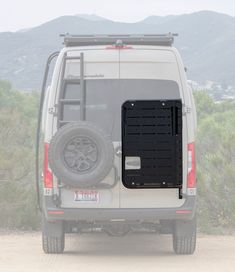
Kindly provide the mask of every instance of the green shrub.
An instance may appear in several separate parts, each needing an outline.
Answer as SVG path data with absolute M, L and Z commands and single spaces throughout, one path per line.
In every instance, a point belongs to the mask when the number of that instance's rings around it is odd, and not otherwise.
M 197 167 L 199 200 L 198 203 L 198 208 L 200 228 L 205 231 L 212 231 L 213 229 L 234 228 L 235 224 L 235 166 L 235 106 L 234 102 L 223 102 L 219 104 L 211 103 L 211 99 L 203 92 L 195 93 L 195 97 L 198 114 L 197 149 Z M 209 105 L 207 108 L 207 104 L 205 101 L 209 101 Z
M 35 181 L 34 174 L 34 158 L 36 122 L 38 98 L 36 93 L 27 94 L 12 90 L 10 84 L 4 81 L 0 81 L 0 122 L 1 126 L 0 135 L 0 205 L 0 227 L 21 228 L 37 228 L 39 220 L 36 205 Z

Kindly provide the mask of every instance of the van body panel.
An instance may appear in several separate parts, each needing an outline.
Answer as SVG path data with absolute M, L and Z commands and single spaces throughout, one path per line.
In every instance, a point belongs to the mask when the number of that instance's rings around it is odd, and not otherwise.
M 112 79 L 119 78 L 119 52 L 115 50 L 95 50 L 97 49 L 90 50 L 86 50 L 82 51 L 80 48 L 80 50 L 74 51 L 70 51 L 66 54 L 70 57 L 79 56 L 80 52 L 84 52 L 85 64 L 84 68 L 85 72 L 85 79 L 92 79 L 103 78 L 107 79 L 114 78 Z M 79 62 L 75 60 L 71 60 L 70 62 L 69 60 L 70 68 L 70 72 L 73 76 L 78 77 L 80 74 L 80 69 Z

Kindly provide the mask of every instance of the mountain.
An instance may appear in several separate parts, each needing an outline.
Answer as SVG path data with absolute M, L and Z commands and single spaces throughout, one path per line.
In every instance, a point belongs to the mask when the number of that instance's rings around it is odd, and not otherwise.
M 157 16 L 154 15 L 150 16 L 141 21 L 143 23 L 152 25 L 151 24 L 157 25 L 168 21 L 171 20 L 177 16 L 175 15 L 161 16 Z
M 53 52 L 62 48 L 62 39 L 58 36 L 63 33 L 80 34 L 111 34 L 144 33 L 148 34 L 155 33 L 169 33 L 167 32 L 179 33 L 179 37 L 176 38 L 175 45 L 181 53 L 185 64 L 188 69 L 188 77 L 191 79 L 200 83 L 209 80 L 229 85 L 235 85 L 235 18 L 227 15 L 209 11 L 203 11 L 190 14 L 163 16 L 151 16 L 137 23 L 130 23 L 116 22 L 94 15 L 84 15 L 66 16 L 60 17 L 34 28 L 18 32 L 0 32 L 0 78 L 10 80 L 16 88 L 29 90 L 40 88 L 45 63 L 48 55 Z
M 93 21 L 97 21 L 108 20 L 104 18 L 96 15 L 97 14 L 77 14 L 78 17 L 89 20 Z
M 189 77 L 200 82 L 207 80 L 222 82 L 229 84 L 235 85 L 235 18 L 224 14 L 215 13 L 215 12 L 204 11 L 196 13 L 178 16 L 172 16 L 167 22 L 164 17 L 160 23 L 159 21 L 159 17 L 150 19 L 153 25 L 155 21 L 156 26 L 164 32 L 171 30 L 171 32 L 176 32 L 180 34 L 179 38 L 176 39 L 176 46 L 182 54 L 185 64 L 189 69 Z

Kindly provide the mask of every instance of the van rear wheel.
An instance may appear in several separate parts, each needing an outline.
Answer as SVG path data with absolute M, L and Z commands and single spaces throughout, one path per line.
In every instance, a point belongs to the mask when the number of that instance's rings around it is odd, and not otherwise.
M 182 220 L 177 220 L 174 222 L 173 235 L 173 247 L 174 251 L 176 254 L 185 255 L 189 255 L 194 253 L 196 248 L 196 217 L 195 217 L 191 220 L 184 221 Z
M 64 237 L 55 237 L 44 235 L 43 236 L 43 249 L 46 254 L 58 254 L 63 253 L 64 249 Z
M 46 220 L 44 216 L 43 215 L 42 224 L 42 245 L 43 251 L 47 254 L 58 254 L 63 253 L 65 244 L 65 237 L 63 225 L 63 222 L 50 222 Z

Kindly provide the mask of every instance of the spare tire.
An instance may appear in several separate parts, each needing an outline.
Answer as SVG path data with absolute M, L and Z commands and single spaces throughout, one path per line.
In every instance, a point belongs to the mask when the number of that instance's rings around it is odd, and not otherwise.
M 75 187 L 88 187 L 93 186 L 99 183 L 108 175 L 113 165 L 114 157 L 114 148 L 111 139 L 100 129 L 90 122 L 80 121 L 82 122 L 71 123 L 64 126 L 57 131 L 50 142 L 49 149 L 49 164 L 56 177 L 63 183 Z

